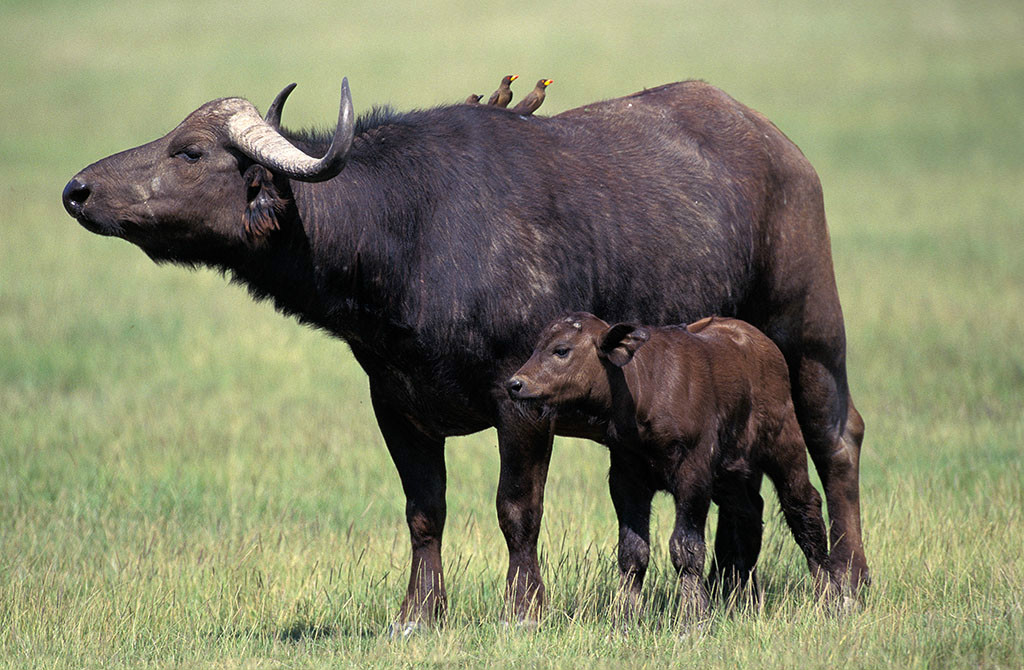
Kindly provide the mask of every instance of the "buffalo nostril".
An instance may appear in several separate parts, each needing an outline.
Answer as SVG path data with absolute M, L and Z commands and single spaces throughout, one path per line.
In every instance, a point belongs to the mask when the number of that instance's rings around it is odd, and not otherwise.
M 524 385 L 521 379 L 516 378 L 512 378 L 507 382 L 506 387 L 509 394 L 513 397 L 521 391 Z
M 88 186 L 80 182 L 77 178 L 72 178 L 65 187 L 62 194 L 63 205 L 70 215 L 76 217 L 80 216 L 84 205 L 91 192 Z

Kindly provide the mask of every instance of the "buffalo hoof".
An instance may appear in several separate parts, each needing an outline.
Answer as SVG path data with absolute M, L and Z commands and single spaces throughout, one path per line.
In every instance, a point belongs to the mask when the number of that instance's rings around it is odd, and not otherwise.
M 841 597 L 836 599 L 834 607 L 835 615 L 840 618 L 857 613 L 863 608 L 863 602 L 861 598 L 855 595 L 844 593 Z
M 535 619 L 525 619 L 527 620 L 506 621 L 502 621 L 500 625 L 503 632 L 511 634 L 531 634 L 536 632 L 539 627 L 539 621 Z
M 387 630 L 387 637 L 392 640 L 401 639 L 406 639 L 412 636 L 420 633 L 426 629 L 425 625 L 419 622 L 413 621 L 408 622 L 397 622 L 390 624 Z
M 696 641 L 701 639 L 710 634 L 712 626 L 711 618 L 702 618 L 701 620 L 685 622 L 680 625 L 678 637 L 680 641 Z

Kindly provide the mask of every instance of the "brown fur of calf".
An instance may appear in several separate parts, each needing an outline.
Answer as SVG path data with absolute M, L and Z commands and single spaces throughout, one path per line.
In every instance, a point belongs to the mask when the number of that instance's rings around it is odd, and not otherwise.
M 578 312 L 547 324 L 531 357 L 506 384 L 510 396 L 591 421 L 611 453 L 610 488 L 619 523 L 619 562 L 622 590 L 628 610 L 635 610 L 649 559 L 649 520 L 653 492 L 664 490 L 675 496 L 676 520 L 669 551 L 679 576 L 684 619 L 701 618 L 708 609 L 708 594 L 703 581 L 705 520 L 712 499 L 730 514 L 731 524 L 720 529 L 711 579 L 730 589 L 751 580 L 761 541 L 762 502 L 759 493 L 762 474 L 767 474 L 776 488 L 787 523 L 806 558 L 820 595 L 832 591 L 827 569 L 828 549 L 820 496 L 809 481 L 805 445 L 794 411 L 786 362 L 776 345 L 756 328 L 742 321 L 714 316 L 687 326 L 653 327 L 622 323 L 610 325 L 593 315 Z

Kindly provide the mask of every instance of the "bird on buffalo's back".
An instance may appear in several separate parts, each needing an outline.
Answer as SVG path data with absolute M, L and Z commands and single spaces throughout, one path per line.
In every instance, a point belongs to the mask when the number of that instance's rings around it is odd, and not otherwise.
M 476 94 L 470 94 L 466 99 L 463 104 L 479 104 L 482 97 L 482 95 Z
M 530 115 L 540 107 L 544 100 L 546 87 L 551 84 L 553 80 L 549 79 L 540 79 L 537 83 L 534 89 L 515 106 L 511 111 L 524 115 Z
M 487 104 L 492 106 L 507 107 L 511 101 L 513 96 L 510 86 L 510 84 L 518 78 L 518 75 L 507 75 L 502 79 L 499 87 L 490 97 Z

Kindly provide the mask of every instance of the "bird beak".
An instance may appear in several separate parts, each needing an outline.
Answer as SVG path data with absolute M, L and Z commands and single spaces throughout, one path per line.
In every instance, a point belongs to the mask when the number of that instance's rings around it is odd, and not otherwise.
M 544 81 L 544 85 L 545 87 L 553 83 L 553 80 L 549 79 L 548 79 Z
M 518 80 L 518 75 L 512 75 L 510 78 L 510 82 L 515 81 L 517 78 Z

